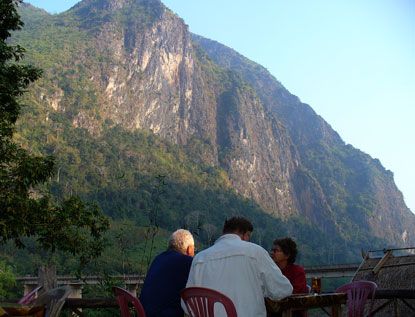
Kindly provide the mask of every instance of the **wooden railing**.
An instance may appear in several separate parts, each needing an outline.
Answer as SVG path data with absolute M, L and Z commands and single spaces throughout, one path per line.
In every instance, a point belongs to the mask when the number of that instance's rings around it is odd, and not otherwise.
M 399 316 L 399 312 L 397 302 L 401 301 L 413 311 L 415 316 L 415 308 L 406 300 L 411 299 L 415 299 L 415 289 L 397 289 L 393 290 L 383 289 L 378 289 L 375 295 L 375 299 L 383 300 L 387 300 L 385 303 L 378 307 L 372 312 L 372 316 L 380 312 L 389 305 L 394 305 L 395 309 L 394 316 Z M 118 303 L 115 296 L 110 298 L 67 298 L 63 308 L 72 311 L 78 316 L 83 317 L 84 315 L 80 309 L 91 309 L 114 308 L 118 308 Z M 0 302 L 17 303 L 19 299 L 0 299 Z
M 66 285 L 70 286 L 72 290 L 70 297 L 73 298 L 82 298 L 82 287 L 86 284 L 90 285 L 94 285 L 103 283 L 105 279 L 99 276 L 87 276 L 82 278 L 82 281 L 74 276 L 57 276 L 57 285 L 61 286 Z M 135 295 L 137 290 L 138 286 L 143 284 L 145 276 L 143 275 L 114 275 L 109 277 L 110 279 L 115 280 L 121 280 L 129 291 Z M 25 295 L 35 288 L 38 284 L 38 277 L 34 276 L 35 277 L 20 277 L 16 279 L 19 283 L 23 284 L 24 290 L 24 295 Z
M 325 266 L 317 266 L 305 267 L 306 274 L 306 278 L 318 277 L 327 278 L 352 277 L 359 265 L 357 262 L 352 264 L 348 264 Z M 86 276 L 80 279 L 74 276 L 57 276 L 57 281 L 58 285 L 83 284 L 88 284 L 92 285 L 101 283 L 105 278 L 98 276 Z M 127 284 L 142 284 L 145 277 L 144 275 L 114 275 L 109 277 L 112 279 L 118 279 L 123 281 Z M 38 276 L 27 276 L 25 277 L 18 277 L 16 280 L 24 285 L 37 285 L 38 281 Z
M 327 278 L 352 277 L 360 264 L 342 264 L 344 265 L 321 266 L 305 267 L 306 274 L 306 278 L 318 277 Z M 70 298 L 82 298 L 82 289 L 85 284 L 92 285 L 103 283 L 104 278 L 99 276 L 87 276 L 80 279 L 74 276 L 57 276 L 57 285 L 61 286 L 66 285 L 70 286 L 72 290 Z M 143 284 L 145 276 L 143 275 L 113 275 L 108 278 L 122 280 L 125 288 L 135 295 L 139 286 Z M 24 285 L 24 295 L 25 295 L 35 288 L 38 284 L 38 276 L 28 277 L 17 277 L 17 281 Z
M 400 301 L 409 308 L 413 312 L 413 316 L 415 316 L 415 308 L 406 300 L 411 299 L 415 299 L 415 289 L 396 289 L 392 290 L 384 289 L 378 289 L 375 295 L 375 299 L 386 299 L 387 301 L 378 307 L 375 308 L 372 312 L 372 316 L 373 316 L 385 309 L 387 306 L 392 305 L 394 306 L 394 316 L 400 316 L 398 301 Z

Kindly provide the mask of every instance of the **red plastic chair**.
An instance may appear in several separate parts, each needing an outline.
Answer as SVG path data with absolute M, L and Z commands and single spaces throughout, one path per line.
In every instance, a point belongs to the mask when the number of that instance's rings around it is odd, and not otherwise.
M 183 289 L 180 293 L 181 297 L 185 304 L 188 311 L 190 317 L 214 317 L 214 304 L 218 302 L 223 305 L 228 317 L 237 317 L 237 313 L 234 305 L 231 299 L 225 295 L 215 290 L 206 288 L 198 287 L 190 287 Z
M 131 293 L 126 290 L 119 287 L 113 287 L 112 289 L 117 298 L 120 308 L 122 317 L 130 317 L 131 315 L 128 307 L 128 303 L 131 302 L 133 305 L 137 314 L 137 317 L 146 317 L 146 315 L 143 307 L 141 303 L 138 298 Z
M 37 286 L 37 287 L 27 294 L 21 298 L 18 302 L 18 304 L 23 305 L 27 305 L 27 306 L 32 304 L 36 299 L 36 293 L 43 287 L 41 286 Z
M 348 311 L 348 317 L 364 317 L 364 310 L 366 302 L 369 296 L 371 297 L 371 302 L 369 308 L 368 315 L 366 316 L 370 317 L 372 311 L 377 285 L 376 283 L 369 281 L 358 281 L 346 284 L 340 287 L 336 291 L 336 293 L 347 293 Z

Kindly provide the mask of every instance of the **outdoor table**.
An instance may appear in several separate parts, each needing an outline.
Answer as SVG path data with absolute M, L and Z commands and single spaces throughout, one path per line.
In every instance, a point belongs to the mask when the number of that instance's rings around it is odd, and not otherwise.
M 332 317 L 341 317 L 341 305 L 346 303 L 347 299 L 347 294 L 343 293 L 323 293 L 321 294 L 296 294 L 277 301 L 272 300 L 268 298 L 265 298 L 266 307 L 268 312 L 281 313 L 283 317 L 288 317 L 292 316 L 292 311 L 302 310 L 306 310 L 314 308 L 332 307 Z
M 27 316 L 38 317 L 42 317 L 44 316 L 45 308 L 44 306 L 1 306 L 0 309 L 0 316 L 4 317 L 11 316 Z

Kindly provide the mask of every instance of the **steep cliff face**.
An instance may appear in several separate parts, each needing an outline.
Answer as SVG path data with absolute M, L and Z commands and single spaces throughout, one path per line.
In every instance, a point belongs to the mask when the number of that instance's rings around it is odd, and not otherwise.
M 345 143 L 323 118 L 317 115 L 309 105 L 301 103 L 297 97 L 289 93 L 267 70 L 221 44 L 193 34 L 192 39 L 204 48 L 216 63 L 222 66 L 233 70 L 254 87 L 268 111 L 277 117 L 287 129 L 290 137 L 298 151 L 303 167 L 307 169 L 316 183 L 312 185 L 303 183 L 304 173 L 300 178 L 296 177 L 294 189 L 297 197 L 302 204 L 298 204 L 300 212 L 315 223 L 319 223 L 319 216 L 333 220 L 341 231 L 349 232 L 355 224 L 367 231 L 400 245 L 412 245 L 415 241 L 415 217 L 405 205 L 401 192 L 397 189 L 391 172 L 385 170 L 379 161 Z M 331 212 L 319 213 L 319 210 L 328 210 L 326 205 L 318 206 L 321 202 L 313 202 L 314 197 L 320 196 L 325 198 Z M 320 223 L 320 228 L 325 225 Z
M 205 113 L 194 112 L 194 95 L 200 95 L 198 102 L 203 102 L 203 88 L 197 80 L 200 76 L 195 68 L 191 44 L 187 27 L 183 22 L 166 9 L 157 1 L 110 1 L 82 2 L 67 13 L 75 14 L 81 20 L 97 20 L 96 16 L 106 15 L 102 25 L 96 28 L 92 37 L 93 45 L 108 61 L 98 69 L 90 70 L 94 75 L 91 81 L 97 82 L 99 89 L 98 93 L 103 95 L 104 104 L 99 111 L 103 117 L 123 126 L 128 129 L 146 129 L 177 142 L 185 142 L 188 135 L 199 134 L 205 136 L 213 133 L 199 128 L 197 122 L 207 120 L 202 117 Z M 141 14 L 148 20 L 143 26 L 143 20 L 136 17 Z M 90 31 L 91 25 L 84 22 L 82 27 Z M 118 16 L 123 16 L 125 20 L 121 20 Z M 208 107 L 206 103 L 200 107 Z M 94 13 L 91 18 L 92 7 Z M 132 11 L 126 16 L 127 11 Z M 131 13 L 136 11 L 136 15 Z
M 217 118 L 217 127 L 218 131 L 217 142 L 219 149 L 219 163 L 227 170 L 232 184 L 235 189 L 246 197 L 252 198 L 258 202 L 266 209 L 279 216 L 287 217 L 296 213 L 290 189 L 292 176 L 298 167 L 299 162 L 297 154 L 282 126 L 277 122 L 268 117 L 261 102 L 252 89 L 239 86 L 239 82 L 234 86 L 220 95 L 218 99 Z
M 287 217 L 298 213 L 298 201 L 293 194 L 292 176 L 300 164 L 297 152 L 286 130 L 274 116 L 270 116 L 256 92 L 232 72 L 228 72 L 214 63 L 197 47 L 193 47 L 187 27 L 182 20 L 161 5 L 160 1 L 91 0 L 81 2 L 63 15 L 69 22 L 59 22 L 70 28 L 69 21 L 77 26 L 82 39 L 81 54 L 58 57 L 60 63 L 80 68 L 81 72 L 72 73 L 55 68 L 53 73 L 61 73 L 62 77 L 74 82 L 86 82 L 79 90 L 88 91 L 95 96 L 95 105 L 85 105 L 76 93 L 66 88 L 63 80 L 56 82 L 43 99 L 46 105 L 69 115 L 75 127 L 85 128 L 94 135 L 98 135 L 104 123 L 120 125 L 129 130 L 140 129 L 149 130 L 174 142 L 185 145 L 195 136 L 208 144 L 202 158 L 211 165 L 219 165 L 226 169 L 232 187 L 241 194 L 258 202 L 269 212 L 278 216 Z M 54 35 L 51 41 L 60 41 L 59 36 Z M 46 81 L 43 90 L 51 83 Z M 71 62 L 63 61 L 70 58 Z
M 98 29 L 94 46 L 112 60 L 100 72 L 100 76 L 91 78 L 99 87 L 100 93 L 105 92 L 104 101 L 99 110 L 101 116 L 128 129 L 141 129 L 150 130 L 159 135 L 181 144 L 186 144 L 189 138 L 196 136 L 207 141 L 211 145 L 209 153 L 204 153 L 214 165 L 218 163 L 228 171 L 231 185 L 240 193 L 261 203 L 269 211 L 279 216 L 288 216 L 296 213 L 291 192 L 291 175 L 298 165 L 298 157 L 285 130 L 275 119 L 267 117 L 262 103 L 253 90 L 242 83 L 241 79 L 231 74 L 213 77 L 206 72 L 194 53 L 187 25 L 156 1 L 150 3 L 144 2 L 110 1 L 99 8 L 108 12 L 113 16 Z M 128 4 L 129 11 L 133 5 L 140 12 L 151 6 L 151 23 L 143 27 L 141 22 L 133 17 L 122 24 L 116 17 Z M 88 121 L 88 111 L 78 111 L 73 120 L 75 126 L 91 129 L 92 116 Z M 85 2 L 74 8 L 72 13 L 82 16 L 86 14 L 89 2 Z M 100 121 L 94 121 L 99 125 L 93 129 L 99 129 Z M 215 65 L 210 65 L 212 69 L 219 68 Z M 91 73 L 98 73 L 96 68 Z M 94 11 L 94 15 L 101 15 Z
M 57 112 L 68 117 L 75 128 L 86 128 L 92 135 L 99 136 L 105 126 L 120 126 L 128 130 L 144 129 L 189 148 L 195 140 L 204 144 L 204 151 L 199 158 L 208 165 L 222 167 L 227 173 L 230 186 L 239 193 L 258 202 L 268 213 L 285 218 L 293 216 L 305 217 L 324 231 L 338 230 L 347 233 L 357 224 L 380 237 L 387 237 L 396 232 L 390 242 L 407 245 L 414 243 L 415 221 L 408 211 L 392 180 L 382 167 L 359 151 L 345 145 L 335 131 L 307 105 L 303 104 L 291 94 L 263 68 L 220 44 L 194 35 L 192 42 L 187 25 L 157 0 L 84 0 L 65 13 L 40 19 L 31 19 L 19 41 L 32 43 L 32 50 L 41 49 L 54 52 L 53 58 L 42 60 L 35 52 L 27 55 L 46 71 L 44 78 L 31 91 L 46 112 Z

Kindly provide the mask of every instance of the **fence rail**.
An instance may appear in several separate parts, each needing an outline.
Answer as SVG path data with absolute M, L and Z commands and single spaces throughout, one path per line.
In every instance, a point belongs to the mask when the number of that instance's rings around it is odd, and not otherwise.
M 354 263 L 352 264 L 348 264 L 325 266 L 319 266 L 305 267 L 306 277 L 307 278 L 319 277 L 324 278 L 352 277 L 356 271 L 360 263 Z M 106 279 L 99 276 L 87 276 L 80 279 L 74 276 L 57 276 L 57 281 L 58 285 L 83 284 L 90 284 L 92 285 L 101 283 Z M 127 284 L 134 284 L 141 285 L 144 281 L 145 275 L 113 275 L 108 277 L 112 279 L 118 279 L 123 281 Z M 17 281 L 25 285 L 37 285 L 38 281 L 38 276 L 29 277 L 17 277 Z

